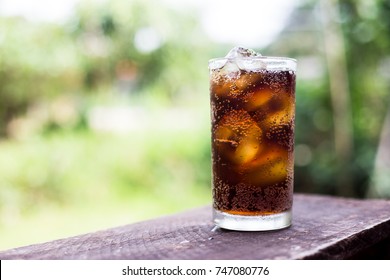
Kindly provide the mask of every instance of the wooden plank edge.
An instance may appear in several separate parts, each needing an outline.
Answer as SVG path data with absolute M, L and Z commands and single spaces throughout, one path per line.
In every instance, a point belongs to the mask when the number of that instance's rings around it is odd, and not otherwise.
M 308 260 L 333 260 L 350 259 L 367 249 L 384 240 L 389 239 L 390 231 L 390 219 L 388 219 L 379 224 L 352 235 L 331 245 L 327 244 L 321 249 L 316 248 L 316 249 L 309 252 L 303 256 L 298 257 L 295 259 Z M 346 248 L 353 248 L 352 250 L 350 249 L 346 250 Z

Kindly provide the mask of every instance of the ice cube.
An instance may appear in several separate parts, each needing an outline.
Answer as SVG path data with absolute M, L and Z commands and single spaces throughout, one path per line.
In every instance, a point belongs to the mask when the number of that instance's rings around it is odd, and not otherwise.
M 273 98 L 268 103 L 268 107 L 267 118 L 265 122 L 268 127 L 273 126 L 280 125 L 284 125 L 288 124 L 294 119 L 295 105 L 294 101 L 292 97 L 286 94 L 280 94 L 277 98 Z
M 232 72 L 225 72 L 225 68 L 216 73 L 211 74 L 211 80 L 210 87 L 212 95 L 217 98 L 221 97 L 226 98 L 235 98 L 239 96 L 248 95 L 247 102 L 252 98 L 253 92 L 257 90 L 256 87 L 261 83 L 264 76 L 261 72 L 248 72 L 244 71 Z M 229 69 L 235 70 L 236 64 L 229 62 L 229 64 L 233 64 L 234 66 L 229 66 Z M 224 73 L 223 75 L 220 73 Z
M 262 147 L 261 145 L 262 131 L 252 119 L 247 112 L 240 110 L 233 110 L 225 115 L 216 127 L 214 134 L 214 139 L 217 149 L 221 156 L 233 163 L 238 165 L 247 163 L 251 161 L 256 157 L 257 153 L 261 151 Z
M 265 69 L 266 67 L 265 63 L 259 59 L 255 59 L 262 57 L 262 55 L 251 49 L 247 49 L 243 47 L 235 47 L 225 56 L 229 61 L 233 61 L 234 60 L 236 64 L 241 70 L 252 71 L 257 71 L 261 69 Z
M 262 147 L 260 142 L 258 138 L 252 137 L 253 133 L 258 133 L 259 129 L 258 127 L 254 127 L 249 133 L 250 136 L 246 137 L 243 137 L 234 153 L 234 158 L 232 158 L 232 162 L 233 161 L 237 164 L 245 164 L 250 162 L 255 158 L 259 151 Z
M 223 68 L 226 64 L 228 60 L 229 59 L 213 59 L 209 61 L 209 67 L 210 71 L 217 70 Z
M 287 151 L 281 148 L 277 147 L 267 147 L 267 149 L 264 149 L 262 153 L 258 155 L 257 159 L 249 163 L 245 166 L 246 174 L 246 182 L 251 184 L 258 185 L 264 185 L 262 186 L 271 185 L 280 182 L 282 182 L 286 179 L 291 166 L 291 160 L 289 160 L 289 156 Z
M 256 52 L 255 51 L 251 49 L 247 49 L 243 47 L 239 46 L 237 47 L 235 47 L 229 51 L 229 52 L 225 57 L 225 58 L 232 59 L 240 58 L 257 57 L 261 57 L 261 54 Z
M 257 59 L 238 58 L 237 57 L 236 62 L 237 66 L 242 70 L 257 72 L 261 70 L 266 70 L 266 65 L 263 60 Z
M 246 92 L 250 92 L 255 88 L 256 88 L 263 78 L 263 76 L 261 73 L 247 72 L 242 72 L 239 78 L 235 80 L 235 86 L 239 89 L 241 93 Z
M 219 73 L 221 75 L 223 75 L 229 79 L 234 79 L 238 77 L 239 77 L 240 71 L 240 69 L 237 64 L 231 61 L 227 61 L 225 65 L 222 68 Z
M 266 67 L 265 63 L 259 59 L 255 59 L 262 57 L 262 55 L 253 50 L 242 47 L 235 47 L 230 50 L 228 54 L 224 58 L 214 59 L 210 60 L 209 64 L 209 68 L 211 71 L 216 70 L 223 70 L 223 74 L 230 73 L 237 73 L 238 70 L 255 71 L 261 69 L 265 69 Z
M 270 89 L 266 88 L 262 89 L 258 89 L 253 92 L 250 93 L 247 97 L 247 101 L 245 105 L 245 109 L 250 112 L 258 110 L 265 106 L 272 98 L 274 94 L 273 93 Z

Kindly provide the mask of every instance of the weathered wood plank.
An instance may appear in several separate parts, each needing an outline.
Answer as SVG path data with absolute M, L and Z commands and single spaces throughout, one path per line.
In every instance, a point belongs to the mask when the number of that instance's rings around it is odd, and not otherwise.
M 9 250 L 0 252 L 0 259 L 336 259 L 353 258 L 381 241 L 390 240 L 390 201 L 380 200 L 360 200 L 298 194 L 294 196 L 293 224 L 290 228 L 278 231 L 262 232 L 243 232 L 215 229 L 211 221 L 211 207 L 204 207 L 175 215 L 73 237 Z

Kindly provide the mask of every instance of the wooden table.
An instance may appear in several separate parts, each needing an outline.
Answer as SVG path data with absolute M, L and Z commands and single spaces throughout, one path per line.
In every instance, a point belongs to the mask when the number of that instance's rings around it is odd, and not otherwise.
M 290 228 L 278 231 L 258 232 L 243 232 L 222 230 L 214 227 L 211 221 L 211 206 L 203 207 L 174 215 L 82 235 L 9 250 L 0 252 L 0 259 L 349 259 L 371 259 L 390 259 L 390 201 L 382 200 L 362 200 L 338 198 L 327 196 L 296 194 L 294 198 L 293 219 L 293 224 Z

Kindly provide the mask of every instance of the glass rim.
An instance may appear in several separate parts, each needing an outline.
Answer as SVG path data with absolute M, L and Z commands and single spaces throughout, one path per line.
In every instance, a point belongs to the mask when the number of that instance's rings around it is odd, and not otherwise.
M 227 57 L 223 57 L 213 58 L 209 60 L 209 63 L 215 62 L 221 60 L 233 61 L 240 60 L 260 60 L 284 61 L 289 61 L 297 63 L 297 59 L 292 58 L 288 57 L 276 56 L 255 56 L 251 57 L 237 57 L 233 58 Z
M 241 64 L 240 69 L 250 71 L 271 70 L 287 70 L 296 72 L 297 66 L 297 60 L 293 58 L 285 57 L 263 56 L 256 56 L 252 57 L 245 57 L 239 58 L 235 57 L 233 58 L 229 57 L 217 58 L 210 59 L 208 63 L 209 69 L 212 71 L 223 68 L 227 63 L 233 63 L 238 65 Z

